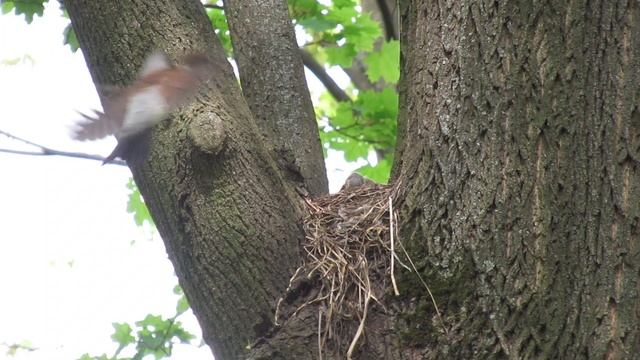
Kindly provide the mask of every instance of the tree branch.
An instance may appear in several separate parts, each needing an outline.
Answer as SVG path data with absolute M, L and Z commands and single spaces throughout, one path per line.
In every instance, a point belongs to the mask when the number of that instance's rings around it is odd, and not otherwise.
M 349 68 L 343 67 L 344 72 L 348 75 L 351 81 L 358 90 L 368 90 L 375 89 L 375 85 L 369 80 L 366 74 L 366 70 L 364 65 L 359 57 L 355 57 L 353 61 L 353 65 Z
M 39 149 L 39 151 L 27 151 L 8 149 L 0 148 L 0 152 L 13 154 L 35 156 L 59 156 L 91 160 L 103 161 L 106 159 L 99 155 L 88 154 L 84 153 L 62 151 L 49 148 L 24 139 L 16 136 L 4 131 L 0 130 L 0 134 L 1 134 L 11 139 L 16 140 Z M 119 160 L 110 161 L 111 164 L 126 166 L 126 162 Z
M 215 9 L 224 10 L 224 7 L 222 6 L 217 5 L 213 4 L 204 4 L 202 5 L 206 8 Z
M 337 84 L 331 77 L 327 72 L 325 68 L 315 59 L 311 53 L 304 49 L 299 49 L 302 57 L 303 63 L 322 83 L 329 92 L 337 101 L 342 102 L 348 102 L 353 101 Z
M 326 173 L 313 105 L 305 79 L 304 68 L 294 30 L 285 0 L 244 1 L 238 0 L 226 0 L 224 5 L 243 93 L 260 129 L 271 142 L 282 173 L 289 184 L 295 186 L 304 185 L 313 196 L 329 192 Z
M 378 6 L 380 11 L 381 16 L 385 31 L 387 41 L 392 40 L 397 40 L 398 36 L 394 22 L 392 13 L 386 0 L 376 0 Z

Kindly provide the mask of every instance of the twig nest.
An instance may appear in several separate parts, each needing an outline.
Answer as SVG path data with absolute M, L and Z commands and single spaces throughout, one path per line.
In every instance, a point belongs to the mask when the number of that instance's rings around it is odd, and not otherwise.
M 321 289 L 315 298 L 303 305 L 316 304 L 323 308 L 319 328 L 319 347 L 324 347 L 327 342 L 339 337 L 337 332 L 343 332 L 350 327 L 352 340 L 347 352 L 347 359 L 354 350 L 363 332 L 368 309 L 375 304 L 382 304 L 381 299 L 389 292 L 392 274 L 391 263 L 392 251 L 390 231 L 390 222 L 396 220 L 390 213 L 390 205 L 395 195 L 394 187 L 376 184 L 357 174 L 352 174 L 343 188 L 338 194 L 324 196 L 314 199 L 305 199 L 309 212 L 304 222 L 306 241 L 304 246 L 307 256 L 304 264 L 296 273 L 292 282 L 298 277 L 318 278 L 321 283 Z M 347 322 L 354 326 L 344 326 Z

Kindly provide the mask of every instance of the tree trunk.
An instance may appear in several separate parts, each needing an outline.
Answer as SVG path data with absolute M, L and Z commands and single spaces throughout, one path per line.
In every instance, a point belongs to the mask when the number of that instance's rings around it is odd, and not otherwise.
M 271 328 L 277 299 L 284 293 L 291 275 L 300 262 L 299 245 L 303 238 L 299 201 L 285 183 L 265 145 L 234 77 L 201 3 L 193 0 L 149 1 L 120 1 L 67 0 L 65 4 L 89 67 L 96 84 L 125 84 L 131 82 L 146 55 L 156 49 L 164 50 L 173 57 L 196 51 L 206 54 L 216 62 L 219 72 L 195 103 L 179 111 L 169 120 L 155 127 L 150 136 L 140 138 L 138 156 L 126 159 L 161 235 L 182 287 L 202 327 L 204 338 L 218 359 L 243 358 L 248 345 L 263 336 Z
M 396 270 L 400 297 L 388 289 L 371 306 L 354 357 L 365 359 L 632 358 L 640 354 L 640 205 L 640 57 L 640 10 L 637 1 L 546 2 L 512 1 L 408 1 L 401 2 L 401 49 L 400 114 L 393 180 L 401 240 L 413 261 L 399 257 L 414 272 Z M 278 299 L 286 294 L 282 311 L 294 309 L 318 294 L 320 281 L 316 278 L 289 285 L 289 279 L 303 260 L 298 247 L 303 240 L 302 219 L 305 213 L 269 150 L 273 144 L 265 144 L 202 8 L 198 1 L 166 1 L 66 0 L 66 5 L 96 84 L 130 83 L 145 54 L 158 47 L 173 55 L 198 50 L 217 60 L 221 71 L 207 92 L 140 141 L 149 144 L 147 154 L 128 161 L 165 243 L 177 275 L 217 359 L 317 359 L 318 314 L 324 309 L 309 305 L 277 326 L 273 321 Z M 359 321 L 351 321 L 334 348 L 323 349 L 324 358 L 344 358 Z M 421 278 L 430 289 L 443 317 L 437 315 Z
M 526 1 L 412 1 L 402 4 L 402 72 L 398 147 L 394 175 L 404 183 L 403 235 L 428 282 L 434 283 L 436 299 L 444 309 L 449 336 L 421 337 L 420 346 L 426 346 L 424 358 L 601 359 L 636 358 L 640 352 L 640 256 L 639 247 L 640 153 L 639 71 L 640 31 L 638 1 L 554 1 L 541 3 Z M 426 318 L 417 313 L 415 327 L 423 329 Z

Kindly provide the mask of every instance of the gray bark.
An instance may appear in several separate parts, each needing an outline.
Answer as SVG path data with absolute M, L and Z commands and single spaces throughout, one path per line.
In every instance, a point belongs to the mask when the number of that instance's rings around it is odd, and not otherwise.
M 435 295 L 442 303 L 451 335 L 432 338 L 424 353 L 425 358 L 635 359 L 640 353 L 639 239 L 640 197 L 639 137 L 640 13 L 637 1 L 544 2 L 516 1 L 408 1 L 402 10 L 402 69 L 399 132 L 395 177 L 405 183 L 404 232 L 415 257 L 420 258 L 425 275 L 436 287 Z
M 244 95 L 261 130 L 274 146 L 276 157 L 288 180 L 297 185 L 304 185 L 313 196 L 328 193 L 328 185 L 322 152 L 315 115 L 305 78 L 303 65 L 292 24 L 289 15 L 286 0 L 227 0 L 224 5 L 232 40 L 235 57 L 238 67 Z
M 219 73 L 198 100 L 155 128 L 149 136 L 140 139 L 141 155 L 129 158 L 128 163 L 163 239 L 181 285 L 202 327 L 204 338 L 218 359 L 243 358 L 249 344 L 263 336 L 271 326 L 276 299 L 283 294 L 291 274 L 299 262 L 298 245 L 302 238 L 298 200 L 291 194 L 262 142 L 261 137 L 201 4 L 196 1 L 93 1 L 69 0 L 65 3 L 92 75 L 97 84 L 130 84 L 146 54 L 156 49 L 165 50 L 174 59 L 185 53 L 199 51 L 209 55 L 219 66 Z

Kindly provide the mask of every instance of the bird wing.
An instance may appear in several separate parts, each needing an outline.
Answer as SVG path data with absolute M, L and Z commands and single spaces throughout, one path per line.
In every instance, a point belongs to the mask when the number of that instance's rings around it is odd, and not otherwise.
M 121 128 L 116 132 L 116 136 L 120 139 L 139 133 L 144 130 L 151 127 L 157 123 L 163 120 L 172 109 L 171 109 L 161 91 L 158 85 L 147 87 L 137 92 L 128 99 Z
M 121 127 L 126 106 L 126 101 L 129 92 L 129 88 L 124 88 L 113 94 L 108 98 L 103 98 L 103 112 L 95 110 L 93 115 L 89 115 L 80 113 L 83 119 L 76 123 L 75 127 L 72 132 L 72 138 L 83 141 L 86 140 L 95 140 L 103 138 L 109 135 L 117 135 L 118 131 Z
M 72 139 L 83 141 L 90 140 L 96 140 L 114 134 L 116 129 L 112 121 L 102 112 L 98 111 L 94 111 L 94 115 L 92 116 L 79 112 L 83 119 L 82 121 L 78 122 L 72 130 Z

